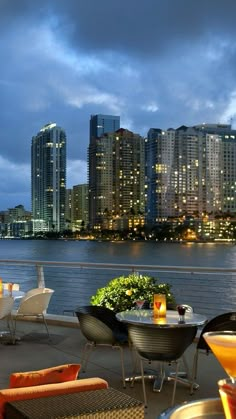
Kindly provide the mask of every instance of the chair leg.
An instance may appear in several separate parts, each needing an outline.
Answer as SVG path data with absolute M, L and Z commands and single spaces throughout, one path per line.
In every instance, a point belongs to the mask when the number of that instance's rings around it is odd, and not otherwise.
M 183 362 L 187 377 L 190 377 L 189 369 L 185 355 L 183 354 L 182 358 Z
M 165 364 L 166 363 L 162 362 L 160 364 L 160 370 L 158 375 L 155 379 L 154 384 L 154 391 L 159 392 L 161 392 L 166 376 L 165 368 Z
M 144 397 L 144 402 L 146 408 L 147 406 L 147 398 L 146 394 L 145 381 L 144 374 L 143 361 L 141 357 L 140 359 L 140 365 L 142 380 L 143 393 Z
M 89 342 L 87 342 L 84 346 L 81 358 L 81 368 L 83 372 L 86 372 L 88 360 L 92 351 L 93 351 L 95 345 L 93 343 Z
M 16 328 L 17 316 L 15 316 L 15 318 L 13 322 L 12 321 L 13 329 L 13 343 L 15 343 L 16 339 Z
M 137 366 L 138 360 L 138 354 L 136 350 L 134 348 L 135 353 L 136 354 L 132 356 L 133 362 L 133 372 L 132 374 L 130 387 L 134 388 L 132 387 L 134 387 L 135 379 L 135 374 Z
M 192 373 L 191 382 L 190 391 L 190 395 L 194 394 L 193 393 L 194 387 L 193 389 L 194 385 L 194 380 L 196 379 L 197 375 L 198 358 L 198 350 L 197 348 L 194 356 L 194 357 Z
M 12 315 L 10 314 L 7 319 L 7 325 L 10 332 L 11 338 L 13 344 L 15 343 L 15 339 L 14 328 L 13 322 Z
M 175 397 L 176 391 L 177 380 L 179 368 L 179 361 L 176 361 L 176 368 L 175 372 L 176 376 L 176 379 L 174 379 L 174 386 L 172 396 L 171 406 L 175 405 L 174 404 Z
M 51 338 L 49 332 L 49 331 L 45 317 L 43 313 L 42 312 L 42 316 L 44 323 L 47 333 L 49 340 Z
M 121 360 L 121 364 L 122 376 L 123 388 L 126 388 L 125 376 L 124 361 L 124 354 L 123 347 L 121 346 L 115 346 L 112 348 L 118 348 L 120 351 Z

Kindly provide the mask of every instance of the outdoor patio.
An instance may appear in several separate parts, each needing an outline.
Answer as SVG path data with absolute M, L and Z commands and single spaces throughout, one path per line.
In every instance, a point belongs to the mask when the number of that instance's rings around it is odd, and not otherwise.
M 45 332 L 44 325 L 40 323 L 24 321 L 18 322 L 17 333 L 21 340 L 15 345 L 10 345 L 2 343 L 0 351 L 1 355 L 1 365 L 0 384 L 1 388 L 7 388 L 10 374 L 16 372 L 34 370 L 67 363 L 80 363 L 82 350 L 85 340 L 80 331 L 77 318 L 70 316 L 62 316 L 59 320 L 64 320 L 58 322 L 58 318 L 52 316 L 52 322 L 49 322 L 49 328 L 51 336 L 51 341 L 49 341 Z M 94 377 L 101 377 L 108 381 L 110 386 L 131 396 L 143 401 L 142 383 L 137 381 L 132 389 L 128 382 L 125 390 L 122 386 L 120 360 L 120 355 L 119 351 L 105 348 L 97 348 L 91 356 L 86 373 L 80 372 L 79 378 Z M 176 404 L 188 401 L 212 397 L 218 397 L 217 379 L 225 377 L 225 373 L 213 355 L 208 356 L 204 355 L 200 355 L 197 381 L 200 387 L 191 397 L 189 390 L 185 385 L 177 384 L 176 397 Z M 160 393 L 152 391 L 152 381 L 150 380 L 146 385 L 148 401 L 148 406 L 145 411 L 147 419 L 152 419 L 157 418 L 159 414 L 170 406 L 172 392 L 173 386 L 173 382 L 165 382 L 162 390 Z M 126 376 L 131 376 L 132 372 L 132 364 L 129 349 L 125 349 L 125 368 Z M 195 343 L 186 352 L 189 367 L 192 368 L 192 363 Z

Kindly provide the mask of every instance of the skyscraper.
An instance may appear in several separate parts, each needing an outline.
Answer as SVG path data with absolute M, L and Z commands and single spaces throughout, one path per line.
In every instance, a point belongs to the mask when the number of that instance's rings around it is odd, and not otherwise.
M 42 128 L 37 135 L 32 138 L 31 153 L 31 188 L 32 214 L 34 221 L 34 228 L 37 229 L 37 219 L 40 225 L 44 224 L 44 230 L 58 232 L 64 230 L 65 216 L 65 204 L 66 182 L 66 136 L 65 131 L 54 123 L 49 123 Z
M 146 177 L 147 199 L 147 222 L 152 225 L 157 222 L 166 220 L 170 217 L 188 216 L 201 217 L 204 213 L 215 216 L 224 213 L 236 214 L 236 167 L 235 163 L 236 153 L 236 131 L 231 129 L 231 125 L 213 124 L 203 124 L 192 127 L 182 126 L 175 130 L 171 129 L 167 130 L 153 129 L 149 130 L 148 137 L 146 141 Z
M 144 139 L 139 135 L 127 130 L 121 128 L 115 132 L 111 132 L 91 141 L 89 151 L 89 216 L 91 227 L 97 229 L 121 230 L 136 225 L 141 225 L 143 219 L 144 209 L 144 184 L 145 180 L 144 171 Z
M 172 129 L 164 130 L 157 128 L 151 128 L 148 132 L 147 138 L 145 142 L 145 155 L 146 165 L 145 169 L 146 173 L 146 219 L 149 224 L 154 225 L 158 221 L 164 221 L 169 216 L 175 216 L 175 183 L 173 182 L 174 172 L 174 161 L 175 139 L 175 131 Z
M 79 230 L 82 228 L 87 228 L 88 222 L 88 185 L 86 184 L 79 184 L 74 186 L 73 185 L 72 200 L 72 227 L 74 231 Z
M 98 114 L 96 115 L 91 115 L 90 122 L 90 142 L 92 138 L 96 138 L 100 137 L 106 133 L 113 132 L 114 132 L 120 128 L 120 116 Z
M 108 169 L 109 162 L 106 163 L 102 162 L 103 158 L 102 157 L 103 149 L 107 151 L 104 156 L 104 160 L 108 154 L 108 147 L 112 151 L 111 140 L 105 136 L 102 140 L 100 137 L 103 137 L 105 133 L 112 133 L 120 128 L 120 116 L 96 114 L 98 115 L 91 115 L 90 120 L 90 140 L 88 152 L 88 162 L 89 184 L 88 193 L 89 203 L 89 223 L 93 226 L 98 223 L 94 221 L 97 217 L 99 203 L 100 190 L 100 186 L 101 178 L 103 170 L 99 169 L 100 165 L 106 165 L 106 172 Z M 108 185 L 110 188 L 110 192 L 105 194 L 107 200 L 112 192 L 112 186 Z M 100 173 L 98 178 L 98 172 Z M 111 177 L 110 180 L 111 183 Z

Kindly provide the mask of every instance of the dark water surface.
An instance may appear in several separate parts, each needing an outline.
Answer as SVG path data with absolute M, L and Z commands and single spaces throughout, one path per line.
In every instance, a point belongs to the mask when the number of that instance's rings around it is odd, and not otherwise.
M 86 262 L 95 263 L 136 264 L 178 266 L 192 266 L 236 268 L 236 246 L 232 244 L 194 243 L 181 244 L 146 242 L 105 242 L 85 241 L 45 240 L 0 240 L 0 259 L 34 260 L 47 261 Z
M 181 244 L 146 242 L 110 242 L 50 240 L 0 240 L 0 260 L 77 262 L 139 265 L 156 265 L 162 266 L 228 268 L 236 269 L 236 246 L 232 244 L 205 244 L 197 243 Z M 161 282 L 171 283 L 173 293 L 179 303 L 184 302 L 190 304 L 200 313 L 204 314 L 208 311 L 211 317 L 215 312 L 236 310 L 236 274 L 225 274 L 218 270 L 214 275 L 195 273 L 170 271 L 162 272 L 157 270 L 150 273 Z M 113 270 L 109 269 L 74 268 L 62 267 L 44 267 L 45 286 L 56 290 L 50 303 L 49 313 L 62 314 L 64 310 L 73 309 L 81 304 L 88 304 L 92 295 L 96 293 L 97 289 L 106 285 L 109 280 L 125 273 L 117 267 Z M 12 266 L 1 264 L 0 269 L 0 275 L 4 282 L 19 282 L 22 290 L 26 291 L 37 286 L 37 274 L 35 266 Z M 130 273 L 130 268 L 126 273 Z

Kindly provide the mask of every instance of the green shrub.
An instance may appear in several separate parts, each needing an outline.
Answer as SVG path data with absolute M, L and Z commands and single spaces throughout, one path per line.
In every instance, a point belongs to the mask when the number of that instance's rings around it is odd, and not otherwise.
M 98 289 L 95 295 L 91 297 L 90 303 L 93 305 L 103 306 L 111 309 L 117 312 L 128 310 L 132 309 L 135 305 L 135 301 L 140 300 L 146 300 L 152 303 L 153 299 L 153 295 L 158 293 L 165 294 L 167 303 L 172 304 L 176 302 L 170 290 L 171 289 L 171 285 L 163 283 L 159 283 L 154 277 L 144 276 L 137 273 L 133 273 L 125 277 L 125 275 L 111 280 L 105 287 Z

